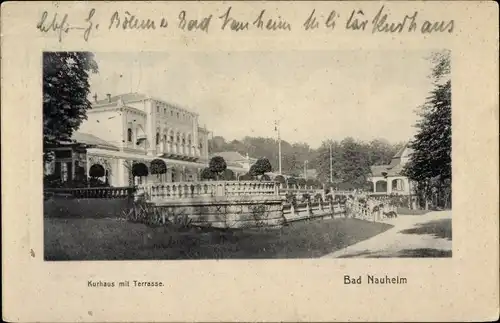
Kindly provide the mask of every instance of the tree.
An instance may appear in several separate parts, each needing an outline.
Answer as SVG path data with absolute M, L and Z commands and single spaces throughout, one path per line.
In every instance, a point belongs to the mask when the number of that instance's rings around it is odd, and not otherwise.
M 288 186 L 292 186 L 292 187 L 296 185 L 297 185 L 297 179 L 295 177 L 291 177 L 287 179 L 287 184 Z
M 105 176 L 105 170 L 103 166 L 99 164 L 95 164 L 91 166 L 89 170 L 89 176 L 93 178 L 99 178 Z
M 147 166 L 143 163 L 134 163 L 132 166 L 132 173 L 134 177 L 144 177 L 149 175 L 149 172 Z
M 272 167 L 271 164 L 267 158 L 259 158 L 256 162 L 256 163 L 251 166 L 249 173 L 253 176 L 257 176 L 262 177 L 265 173 L 270 172 L 272 171 Z
M 216 180 L 217 178 L 217 174 L 212 171 L 209 167 L 203 169 L 200 175 L 201 180 Z
M 274 179 L 274 181 L 280 184 L 285 184 L 286 182 L 286 181 L 285 177 L 281 175 L 277 175 Z
M 235 174 L 231 169 L 227 169 L 222 172 L 222 179 L 226 181 L 234 181 L 236 178 Z
M 151 163 L 151 167 L 150 165 L 151 170 L 151 174 L 157 174 L 155 175 L 165 174 L 167 171 L 166 163 L 163 160 L 159 159 L 154 159 Z
M 239 179 L 241 181 L 249 181 L 253 180 L 253 177 L 248 173 L 245 174 L 240 176 Z
M 265 174 L 261 176 L 261 181 L 271 181 L 270 175 L 269 177 L 267 174 Z
M 91 103 L 88 99 L 90 92 L 89 73 L 97 73 L 98 67 L 93 54 L 89 52 L 43 52 L 43 141 L 44 147 L 58 144 L 62 141 L 70 141 L 73 133 L 81 125 L 82 121 L 86 119 L 86 111 L 91 108 Z M 44 160 L 50 160 L 50 155 L 44 152 Z
M 420 108 L 419 114 L 420 118 L 416 125 L 418 132 L 408 146 L 414 150 L 410 160 L 405 166 L 403 173 L 417 183 L 418 194 L 426 200 L 426 206 L 434 193 L 443 197 L 443 206 L 448 208 L 451 201 L 451 175 L 452 171 L 451 164 L 451 81 L 449 76 L 450 72 L 450 51 L 436 52 L 429 58 L 434 65 L 431 75 L 434 84 L 434 88 L 425 102 Z
M 219 178 L 223 172 L 227 169 L 227 165 L 223 157 L 219 156 L 215 156 L 210 160 L 209 165 L 209 170 L 215 174 L 216 174 L 216 178 L 219 179 Z
M 306 185 L 306 180 L 303 178 L 299 178 L 297 181 L 297 185 L 300 187 L 302 187 Z

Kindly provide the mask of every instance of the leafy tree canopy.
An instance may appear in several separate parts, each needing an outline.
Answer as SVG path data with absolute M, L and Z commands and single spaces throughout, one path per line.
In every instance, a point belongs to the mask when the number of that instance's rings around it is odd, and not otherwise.
M 236 179 L 235 173 L 230 169 L 225 169 L 222 173 L 222 179 L 226 181 L 232 181 Z
M 93 54 L 89 52 L 44 52 L 43 57 L 43 142 L 45 147 L 49 145 L 56 145 L 62 141 L 69 141 L 74 131 L 78 129 L 83 120 L 86 119 L 86 111 L 91 108 L 91 104 L 88 98 L 90 91 L 89 77 L 91 73 L 97 73 L 98 67 Z M 44 159 L 50 159 L 49 155 L 44 154 Z
M 210 160 L 209 164 L 209 168 L 212 172 L 216 174 L 220 174 L 227 169 L 227 165 L 226 162 L 223 157 L 219 156 L 215 156 Z
M 134 163 L 132 166 L 132 173 L 134 177 L 144 177 L 149 175 L 149 171 L 147 166 L 143 163 Z
M 103 166 L 99 164 L 94 164 L 90 167 L 89 172 L 89 176 L 92 177 L 96 178 L 105 176 L 105 170 Z
M 286 181 L 285 177 L 281 175 L 277 175 L 274 179 L 275 182 L 282 184 L 286 183 Z
M 248 173 L 245 174 L 240 176 L 239 179 L 241 181 L 248 181 L 253 180 L 253 177 Z
M 150 165 L 151 170 L 151 174 L 164 174 L 167 172 L 167 168 L 166 164 L 163 160 L 159 159 L 154 159 L 151 163 L 151 167 Z
M 216 180 L 217 178 L 217 174 L 213 172 L 210 168 L 204 168 L 200 174 L 201 180 Z

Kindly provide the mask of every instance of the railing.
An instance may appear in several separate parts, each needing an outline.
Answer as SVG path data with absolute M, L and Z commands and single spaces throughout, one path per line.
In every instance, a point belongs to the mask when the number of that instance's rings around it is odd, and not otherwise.
M 132 197 L 135 190 L 135 188 L 131 187 L 94 187 L 92 188 L 50 188 L 44 189 L 44 193 L 47 197 L 52 196 L 68 196 L 76 198 L 125 198 Z
M 278 188 L 274 182 L 239 181 L 203 181 L 201 182 L 185 182 L 163 183 L 159 183 L 139 185 L 137 193 L 145 196 L 146 200 L 171 200 L 206 196 L 209 197 L 215 197 L 217 196 L 224 197 L 250 195 L 250 196 L 261 195 L 278 195 Z

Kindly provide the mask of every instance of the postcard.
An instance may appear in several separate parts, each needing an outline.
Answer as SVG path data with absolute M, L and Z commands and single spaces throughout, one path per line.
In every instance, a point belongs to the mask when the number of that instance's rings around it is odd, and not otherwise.
M 76 2 L 7 2 L 2 4 L 2 251 L 3 319 L 14 322 L 61 322 L 374 321 L 470 321 L 499 319 L 499 295 L 498 6 L 491 2 L 240 1 Z

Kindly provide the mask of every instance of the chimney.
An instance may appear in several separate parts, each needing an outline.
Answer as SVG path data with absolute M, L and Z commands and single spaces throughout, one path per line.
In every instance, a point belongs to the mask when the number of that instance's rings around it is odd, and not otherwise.
M 111 102 L 111 94 L 108 93 L 107 96 L 108 102 Z

